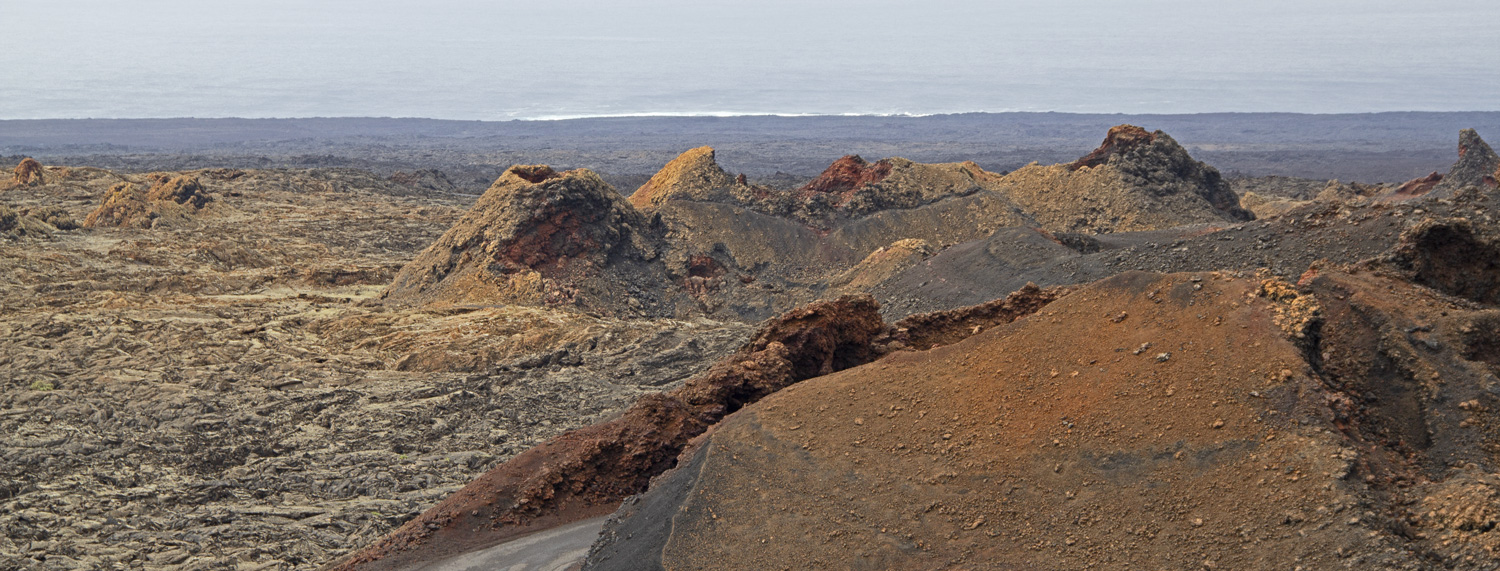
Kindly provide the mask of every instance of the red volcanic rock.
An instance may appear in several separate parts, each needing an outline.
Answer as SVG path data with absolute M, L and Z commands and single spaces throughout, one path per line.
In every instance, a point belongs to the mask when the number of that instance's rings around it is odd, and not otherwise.
M 13 181 L 16 186 L 26 186 L 39 185 L 44 183 L 43 174 L 43 166 L 37 161 L 29 157 L 23 159 L 14 170 L 14 174 Z
M 1427 194 L 1443 180 L 1443 175 L 1434 172 L 1426 176 L 1412 180 L 1402 184 L 1390 195 L 1389 199 L 1394 200 L 1399 200 L 1421 196 Z
M 1095 167 L 1105 164 L 1111 156 L 1124 153 L 1131 149 L 1154 142 L 1156 138 L 1154 134 L 1138 126 L 1126 124 L 1110 128 L 1102 144 L 1092 152 L 1067 166 L 1068 170 L 1077 170 L 1084 167 Z
M 845 200 L 856 190 L 866 185 L 879 182 L 884 179 L 891 173 L 892 165 L 889 160 L 881 160 L 872 164 L 867 162 L 858 155 L 847 155 L 835 161 L 816 178 L 800 189 L 800 194 L 825 193 L 842 195 Z
M 973 306 L 909 316 L 893 324 L 890 333 L 883 340 L 908 349 L 926 350 L 939 346 L 950 345 L 991 327 L 1011 322 L 1031 314 L 1075 289 L 1070 286 L 1059 286 L 1042 289 L 1031 282 L 1021 289 L 1004 298 Z

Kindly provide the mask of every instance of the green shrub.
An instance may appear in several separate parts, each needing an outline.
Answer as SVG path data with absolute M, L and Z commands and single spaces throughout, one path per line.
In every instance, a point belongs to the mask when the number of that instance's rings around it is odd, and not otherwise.
M 42 380 L 37 380 L 30 384 L 30 390 L 37 391 L 51 391 L 55 389 L 53 382 Z

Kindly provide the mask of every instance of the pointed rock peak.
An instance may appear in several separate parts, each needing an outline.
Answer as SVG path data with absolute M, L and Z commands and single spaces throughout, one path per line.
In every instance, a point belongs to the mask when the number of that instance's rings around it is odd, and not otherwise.
M 1460 160 L 1470 159 L 1470 152 L 1476 153 L 1474 159 L 1483 160 L 1485 159 L 1496 160 L 1496 154 L 1493 150 L 1479 135 L 1475 129 L 1463 129 L 1460 133 L 1460 137 L 1458 149 Z
M 1465 129 L 1460 132 L 1458 151 L 1459 157 L 1448 173 L 1433 189 L 1434 196 L 1441 197 L 1451 196 L 1455 192 L 1465 187 L 1474 186 L 1489 189 L 1493 189 L 1500 185 L 1496 180 L 1500 173 L 1500 157 L 1479 135 L 1474 129 Z
M 718 191 L 736 184 L 735 180 L 716 163 L 714 148 L 703 146 L 686 151 L 666 164 L 663 168 L 628 198 L 638 209 L 647 210 L 652 209 L 675 197 L 681 197 L 693 200 L 708 200 Z
M 1107 163 L 1110 157 L 1118 154 L 1122 154 L 1141 146 L 1155 142 L 1157 134 L 1148 131 L 1138 126 L 1123 124 L 1110 129 L 1101 145 L 1089 154 L 1068 165 L 1068 170 L 1077 170 L 1084 167 L 1096 167 Z
M 817 177 L 799 190 L 805 193 L 817 192 L 826 193 L 842 193 L 854 190 L 869 184 L 880 182 L 890 175 L 893 165 L 892 160 L 884 159 L 871 164 L 858 155 L 847 155 L 835 161 Z
M 24 186 L 39 185 L 44 183 L 43 174 L 43 168 L 41 164 L 33 158 L 28 157 L 21 160 L 17 167 L 15 167 L 13 180 L 15 185 L 20 186 Z
M 529 183 L 535 184 L 543 182 L 547 180 L 563 176 L 547 165 L 513 165 L 501 176 L 502 180 L 507 177 L 513 177 Z

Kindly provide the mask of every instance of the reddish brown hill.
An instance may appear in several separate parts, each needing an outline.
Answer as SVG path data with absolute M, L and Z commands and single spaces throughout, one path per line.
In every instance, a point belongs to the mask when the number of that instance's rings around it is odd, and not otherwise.
M 930 351 L 893 354 L 873 363 L 794 385 L 728 418 L 644 496 L 623 506 L 596 543 L 585 569 L 885 568 L 889 569 L 980 568 L 1389 568 L 1492 569 L 1500 539 L 1490 532 L 1500 512 L 1494 393 L 1497 351 L 1494 313 L 1387 276 L 1322 271 L 1297 288 L 1279 280 L 1248 280 L 1220 274 L 1125 274 L 1080 289 L 1024 319 Z
M 153 184 L 143 192 L 136 184 L 128 182 L 117 183 L 108 191 L 98 207 L 85 218 L 84 227 L 128 227 L 150 228 L 162 223 L 178 223 L 201 211 L 213 200 L 196 177 L 188 175 L 171 175 L 163 173 L 153 173 L 147 177 Z
M 515 166 L 502 175 L 458 223 L 403 268 L 381 296 L 389 302 L 401 304 L 507 304 L 575 306 L 612 314 L 624 312 L 671 313 L 674 301 L 664 290 L 672 289 L 658 258 L 659 241 L 647 220 L 616 191 L 591 171 L 579 170 L 557 173 L 545 166 Z

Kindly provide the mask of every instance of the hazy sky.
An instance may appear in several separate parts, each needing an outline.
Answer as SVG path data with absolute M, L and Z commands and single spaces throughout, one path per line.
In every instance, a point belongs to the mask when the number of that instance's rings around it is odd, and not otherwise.
M 1407 0 L 1214 2 L 1193 0 L 1003 2 L 999 1 L 698 1 L 556 0 L 541 2 L 453 0 L 426 1 L 0 0 L 7 22 L 0 41 L 0 118 L 240 116 L 413 116 L 470 119 L 654 113 L 925 113 L 1010 110 L 1110 112 L 1500 110 L 1500 2 Z

